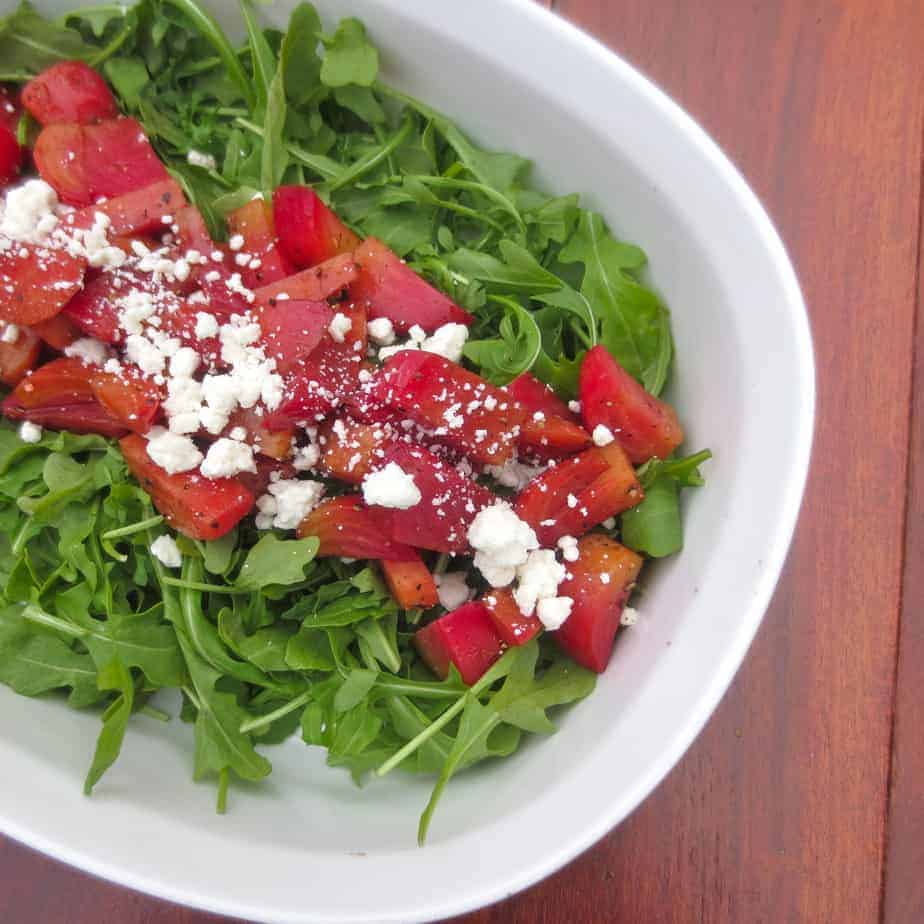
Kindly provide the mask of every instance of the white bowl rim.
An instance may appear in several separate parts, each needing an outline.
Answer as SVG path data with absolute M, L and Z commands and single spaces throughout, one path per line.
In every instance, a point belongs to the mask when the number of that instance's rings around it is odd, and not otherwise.
M 368 924 L 429 922 L 457 916 L 502 901 L 552 874 L 596 843 L 638 807 L 683 756 L 716 708 L 740 666 L 768 608 L 787 555 L 798 518 L 808 474 L 813 439 L 816 403 L 815 364 L 810 324 L 798 280 L 782 240 L 761 202 L 732 162 L 705 130 L 660 88 L 620 56 L 586 32 L 531 0 L 504 0 L 519 15 L 547 28 L 558 28 L 564 40 L 579 47 L 582 53 L 642 97 L 687 138 L 707 159 L 754 224 L 786 295 L 785 307 L 792 328 L 793 361 L 803 383 L 797 432 L 793 446 L 793 460 L 780 492 L 780 507 L 774 534 L 768 538 L 761 574 L 742 618 L 739 631 L 716 664 L 710 684 L 704 687 L 684 721 L 639 782 L 608 803 L 594 824 L 588 824 L 513 879 L 496 878 L 477 891 L 465 895 L 429 898 L 412 913 L 355 915 L 347 918 L 316 917 L 308 910 L 295 913 L 267 905 L 257 908 L 168 883 L 154 876 L 142 875 L 68 845 L 65 841 L 43 836 L 8 816 L 0 814 L 0 831 L 17 841 L 87 873 L 169 901 L 228 916 L 289 924 L 347 924 Z

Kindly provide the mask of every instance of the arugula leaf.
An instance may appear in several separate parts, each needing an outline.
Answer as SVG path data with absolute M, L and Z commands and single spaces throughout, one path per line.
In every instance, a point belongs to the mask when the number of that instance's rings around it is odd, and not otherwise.
M 0 680 L 21 695 L 35 697 L 53 690 L 70 688 L 69 703 L 77 709 L 98 702 L 101 694 L 96 686 L 97 670 L 89 655 L 76 653 L 69 645 L 52 635 L 32 629 L 22 618 L 22 606 L 7 606 L 0 610 Z
M 256 781 L 268 775 L 272 768 L 270 762 L 255 751 L 250 737 L 239 730 L 247 715 L 233 694 L 220 692 L 215 688 L 222 676 L 199 656 L 183 633 L 179 631 L 178 636 L 191 680 L 197 711 L 195 726 L 196 749 L 195 762 L 195 779 L 201 779 L 210 772 L 218 773 L 230 769 L 244 780 Z
M 0 79 L 5 80 L 21 81 L 37 74 L 44 69 L 60 61 L 77 59 L 86 60 L 93 54 L 76 31 L 46 19 L 38 13 L 28 0 L 22 0 L 14 12 L 0 20 Z
M 498 326 L 499 338 L 488 340 L 466 342 L 464 355 L 479 365 L 484 376 L 496 384 L 505 385 L 521 373 L 530 369 L 539 357 L 542 349 L 542 339 L 540 330 L 531 314 L 513 299 L 495 297 L 491 300 L 503 306 L 504 314 Z
M 711 457 L 711 452 L 705 450 L 685 458 L 664 460 L 652 460 L 640 468 L 638 472 L 646 496 L 638 506 L 623 513 L 621 520 L 622 541 L 630 548 L 656 558 L 663 557 L 679 552 L 684 544 L 679 497 L 681 487 L 701 486 L 704 482 L 698 470 L 699 466 Z
M 489 291 L 502 294 L 538 295 L 555 292 L 562 288 L 561 280 L 538 263 L 533 255 L 512 241 L 504 240 L 498 245 L 502 259 L 463 248 L 456 251 L 448 261 L 453 269 L 483 283 Z
M 271 84 L 279 71 L 275 56 L 262 30 L 257 23 L 251 0 L 240 0 L 240 8 L 248 35 L 250 56 L 252 65 L 256 103 L 255 109 L 258 113 L 267 107 Z M 279 72 L 280 83 L 283 77 Z
M 316 537 L 294 540 L 283 540 L 271 533 L 267 533 L 250 549 L 235 583 L 238 588 L 260 590 L 271 585 L 290 585 L 303 581 L 305 574 L 305 570 L 315 557 L 319 546 L 319 541 Z
M 320 82 L 321 60 L 317 52 L 321 23 L 316 10 L 311 3 L 300 3 L 292 12 L 280 51 L 280 62 L 283 67 L 283 81 L 288 99 L 298 107 L 311 101 L 322 88 Z
M 365 28 L 362 22 L 354 18 L 342 19 L 333 38 L 321 37 L 326 50 L 321 67 L 320 78 L 327 87 L 343 87 L 351 84 L 368 87 L 374 83 L 379 67 L 378 51 L 367 39 Z
M 94 787 L 119 756 L 127 727 L 133 709 L 135 688 L 132 678 L 126 667 L 116 660 L 99 670 L 97 681 L 100 691 L 116 690 L 120 694 L 105 711 L 102 718 L 103 726 L 99 735 L 94 756 L 84 784 L 84 795 L 90 795 Z
M 658 395 L 665 384 L 673 350 L 668 311 L 655 294 L 638 283 L 632 275 L 645 265 L 645 256 L 639 248 L 619 242 L 608 233 L 600 214 L 582 210 L 575 232 L 559 254 L 561 263 L 583 263 L 585 268 L 581 291 L 601 322 L 601 341 L 628 371 L 639 380 L 650 393 Z

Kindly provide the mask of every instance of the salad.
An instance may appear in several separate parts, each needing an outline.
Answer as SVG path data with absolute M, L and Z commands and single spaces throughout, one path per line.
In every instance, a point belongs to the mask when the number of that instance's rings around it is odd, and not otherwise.
M 250 0 L 240 4 L 247 40 L 237 48 L 196 0 L 143 0 L 135 6 L 100 5 L 49 21 L 26 2 L 0 22 L 0 378 L 6 387 L 0 431 L 0 680 L 24 696 L 63 692 L 73 708 L 101 710 L 102 724 L 84 789 L 89 794 L 118 756 L 128 727 L 171 718 L 161 691 L 180 692 L 179 720 L 192 725 L 194 777 L 217 780 L 219 812 L 225 810 L 232 779 L 257 781 L 271 773 L 270 747 L 296 735 L 360 779 L 398 769 L 437 777 L 418 830 L 421 843 L 447 781 L 466 766 L 512 754 L 526 736 L 553 732 L 549 709 L 585 698 L 610 661 L 619 627 L 633 625 L 646 562 L 681 550 L 680 489 L 698 484 L 708 451 L 682 457 L 683 430 L 674 409 L 660 398 L 674 356 L 668 309 L 642 279 L 645 254 L 619 239 L 573 195 L 553 197 L 530 187 L 528 160 L 479 148 L 448 118 L 378 81 L 379 55 L 356 18 L 327 31 L 308 2 L 297 6 L 285 31 L 260 26 Z

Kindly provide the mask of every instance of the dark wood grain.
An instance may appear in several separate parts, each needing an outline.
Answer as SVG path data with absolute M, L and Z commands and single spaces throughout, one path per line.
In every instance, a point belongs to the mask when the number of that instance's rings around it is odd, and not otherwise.
M 649 74 L 697 117 L 738 163 L 776 219 L 797 265 L 812 315 L 819 370 L 819 421 L 814 465 L 800 529 L 779 591 L 745 666 L 703 735 L 656 793 L 620 828 L 563 872 L 506 903 L 462 919 L 468 924 L 591 922 L 721 924 L 873 924 L 884 910 L 888 924 L 922 921 L 922 714 L 924 503 L 922 412 L 915 419 L 916 472 L 908 522 L 905 599 L 888 866 L 884 865 L 902 570 L 921 188 L 924 7 L 918 0 L 560 0 L 558 11 L 590 30 Z M 171 907 L 80 875 L 8 843 L 0 849 L 0 920 L 22 922 L 202 924 L 215 918 Z
M 924 762 L 924 320 L 921 315 L 924 302 L 924 272 L 919 271 L 918 308 L 914 378 L 912 429 L 909 451 L 910 473 L 907 511 L 903 597 L 893 739 L 892 785 L 889 816 L 887 863 L 885 881 L 884 924 L 901 924 L 924 921 Z M 921 236 L 921 267 L 924 271 L 924 240 Z

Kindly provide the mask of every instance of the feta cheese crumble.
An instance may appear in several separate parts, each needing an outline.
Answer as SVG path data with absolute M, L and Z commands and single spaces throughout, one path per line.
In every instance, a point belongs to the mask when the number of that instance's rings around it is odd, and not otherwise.
M 385 467 L 366 476 L 362 484 L 363 498 L 367 504 L 389 508 L 406 510 L 420 503 L 422 496 L 414 481 L 413 476 L 406 473 L 394 462 L 389 462 Z
M 539 602 L 556 596 L 558 585 L 564 580 L 566 572 L 564 566 L 558 562 L 554 550 L 541 549 L 530 552 L 525 563 L 516 569 L 517 585 L 513 593 L 514 598 L 522 613 L 527 616 L 533 613 Z
M 43 434 L 43 430 L 41 426 L 35 424 L 30 421 L 24 421 L 19 428 L 19 435 L 21 440 L 26 443 L 33 444 L 38 443 L 41 439 Z
M 388 317 L 381 317 L 368 322 L 367 329 L 370 339 L 376 344 L 382 346 L 389 346 L 393 344 L 396 338 L 393 323 Z
M 256 519 L 257 528 L 263 530 L 273 527 L 285 530 L 295 529 L 319 503 L 324 492 L 324 483 L 309 480 L 281 479 L 269 485 L 268 492 L 259 498 L 257 502 L 258 513 Z
M 536 612 L 539 619 L 547 630 L 552 631 L 559 629 L 570 616 L 573 606 L 573 599 L 566 597 L 553 597 L 541 600 L 538 604 Z
M 256 472 L 253 448 L 245 443 L 230 438 L 219 438 L 209 448 L 206 456 L 200 467 L 200 471 L 203 476 L 211 479 L 227 477 L 231 477 L 242 472 Z
M 515 580 L 517 568 L 526 564 L 529 552 L 540 548 L 535 532 L 529 524 L 519 518 L 509 505 L 503 502 L 497 502 L 479 512 L 470 525 L 467 535 L 468 541 L 475 551 L 474 564 L 490 584 L 495 587 L 507 586 Z
M 0 334 L 0 342 L 7 344 L 15 344 L 19 338 L 19 328 L 16 324 L 10 323 L 4 326 L 2 334 Z
M 558 548 L 561 550 L 564 561 L 571 563 L 576 562 L 580 556 L 578 545 L 578 540 L 572 536 L 567 535 L 560 538 L 557 543 Z
M 638 611 L 631 607 L 626 606 L 623 611 L 620 618 L 620 625 L 626 627 L 631 627 L 637 624 L 639 617 Z
M 78 339 L 63 349 L 65 356 L 78 359 L 88 365 L 102 366 L 108 358 L 107 347 L 100 341 L 88 337 Z
M 182 564 L 182 556 L 175 540 L 170 536 L 165 534 L 160 536 L 151 543 L 150 550 L 153 556 L 166 567 L 171 568 L 179 568 Z
M 594 429 L 592 435 L 593 442 L 599 447 L 604 447 L 612 443 L 615 438 L 611 430 L 603 424 L 598 424 Z
M 352 320 L 345 314 L 338 312 L 334 316 L 329 325 L 328 330 L 332 338 L 335 342 L 344 343 L 346 336 L 352 328 Z
M 154 427 L 146 435 L 148 456 L 158 465 L 170 474 L 189 471 L 198 467 L 203 460 L 203 456 L 190 437 L 174 433 L 162 427 Z
M 434 579 L 437 586 L 440 605 L 449 611 L 455 610 L 470 599 L 472 592 L 466 582 L 465 572 L 448 572 L 434 575 Z

